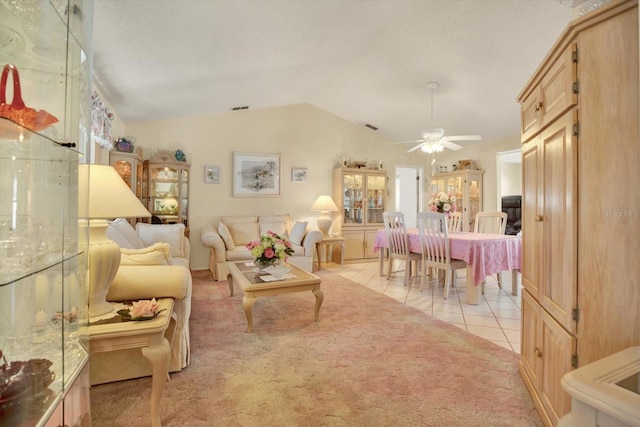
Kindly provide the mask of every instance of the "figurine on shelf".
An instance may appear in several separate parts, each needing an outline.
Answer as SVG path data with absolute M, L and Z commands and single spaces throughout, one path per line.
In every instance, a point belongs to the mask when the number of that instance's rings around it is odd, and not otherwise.
M 175 159 L 178 161 L 182 162 L 186 162 L 186 155 L 184 154 L 182 150 L 176 150 L 175 153 Z

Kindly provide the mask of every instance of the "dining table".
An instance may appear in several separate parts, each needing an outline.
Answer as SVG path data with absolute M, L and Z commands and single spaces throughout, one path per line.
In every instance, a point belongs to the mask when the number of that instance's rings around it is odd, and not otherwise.
M 486 277 L 504 271 L 512 271 L 512 295 L 518 295 L 518 273 L 521 268 L 522 250 L 522 242 L 520 236 L 496 234 L 450 231 L 448 234 L 451 258 L 463 260 L 467 265 L 467 285 L 465 295 L 465 303 L 478 306 Z M 374 252 L 379 252 L 380 275 L 384 275 L 384 263 L 388 243 L 385 229 L 381 229 L 376 232 L 374 247 Z M 422 246 L 420 242 L 420 235 L 417 228 L 407 228 L 410 252 L 422 253 Z

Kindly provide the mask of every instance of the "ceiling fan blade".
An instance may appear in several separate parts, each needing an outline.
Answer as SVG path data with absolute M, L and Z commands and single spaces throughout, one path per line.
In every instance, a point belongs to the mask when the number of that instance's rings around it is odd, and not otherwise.
M 388 143 L 388 145 L 394 145 L 412 143 L 420 143 L 427 142 L 423 139 L 420 139 L 418 140 L 404 141 Z
M 408 150 L 407 149 L 407 153 L 409 153 L 417 150 L 421 148 L 426 142 L 423 142 L 419 144 Z
M 465 141 L 478 140 L 482 140 L 482 137 L 479 135 L 457 135 L 455 136 L 447 136 L 446 138 L 450 141 Z
M 444 138 L 438 141 L 438 143 L 444 147 L 454 151 L 460 150 L 463 147 L 459 145 L 449 141 L 446 139 Z

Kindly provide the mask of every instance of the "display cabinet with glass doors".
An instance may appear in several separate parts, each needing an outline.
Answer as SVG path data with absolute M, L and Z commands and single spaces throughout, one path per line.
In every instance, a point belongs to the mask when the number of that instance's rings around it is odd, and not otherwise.
M 384 227 L 383 216 L 386 206 L 386 198 L 387 174 L 385 170 L 357 168 L 335 168 L 333 179 L 333 198 L 339 210 L 333 217 L 333 232 L 345 238 L 346 247 L 344 257 L 345 261 L 375 258 L 373 248 L 376 231 Z
M 86 222 L 78 217 L 78 165 L 81 158 L 87 159 L 90 150 L 92 57 L 90 41 L 94 3 L 89 0 L 71 2 L 57 1 L 0 1 L 0 67 L 3 71 L 1 87 L 3 103 L 0 113 L 0 426 L 90 425 L 90 403 L 88 373 L 87 306 L 87 254 L 88 236 Z
M 110 164 L 117 172 L 141 201 L 144 204 L 142 191 L 143 187 L 143 162 L 139 153 L 137 152 L 122 152 L 114 150 L 109 152 L 109 158 Z M 138 221 L 135 218 L 131 220 L 133 224 Z
M 145 190 L 149 193 L 145 195 L 149 212 L 163 223 L 168 224 L 183 223 L 188 231 L 188 213 L 189 179 L 190 163 L 176 160 L 173 153 L 163 150 L 144 162 L 144 172 L 147 183 Z
M 433 194 L 444 192 L 457 198 L 457 209 L 462 212 L 462 231 L 474 231 L 475 215 L 482 210 L 482 180 L 484 172 L 483 170 L 468 169 L 459 171 L 437 174 L 433 175 L 430 180 L 430 184 L 428 188 L 429 193 L 424 199 L 427 204 Z M 429 208 L 425 206 L 425 212 Z

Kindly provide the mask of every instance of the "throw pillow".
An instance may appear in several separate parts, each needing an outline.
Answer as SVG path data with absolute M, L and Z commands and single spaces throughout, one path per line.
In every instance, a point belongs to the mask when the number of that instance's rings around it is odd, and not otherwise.
M 160 242 L 169 243 L 171 256 L 179 257 L 183 257 L 182 248 L 182 240 L 184 236 L 185 227 L 184 224 L 158 224 L 136 223 L 136 229 L 140 238 L 145 244 L 145 246 L 149 246 L 155 243 Z
M 169 243 L 157 243 L 144 249 L 133 249 L 121 248 L 121 260 L 120 265 L 169 265 L 171 261 L 170 248 Z
M 300 246 L 306 232 L 307 225 L 306 221 L 303 222 L 297 221 L 292 228 L 289 238 L 292 244 Z
M 277 234 L 282 237 L 287 237 L 286 228 L 285 222 L 281 221 L 276 222 L 260 222 L 260 234 L 266 234 L 267 230 Z
M 107 237 L 118 244 L 122 248 L 137 249 L 141 249 L 146 246 L 136 232 L 136 231 L 126 219 L 122 218 L 119 218 L 109 222 L 109 225 L 106 232 Z
M 259 239 L 259 229 L 257 223 L 235 223 L 233 224 L 227 224 L 232 236 L 235 246 L 243 246 L 250 242 Z
M 235 244 L 232 237 L 231 233 L 228 228 L 224 223 L 220 222 L 218 229 L 218 232 L 224 242 L 225 246 L 227 250 L 232 250 L 235 248 Z

